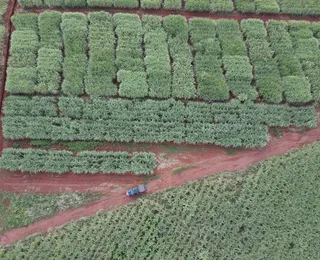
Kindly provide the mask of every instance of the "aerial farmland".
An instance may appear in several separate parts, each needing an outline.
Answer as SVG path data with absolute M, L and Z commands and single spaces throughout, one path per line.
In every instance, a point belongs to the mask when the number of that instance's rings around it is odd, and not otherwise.
M 0 31 L 2 59 L 0 101 L 1 116 L 0 197 L 0 259 L 248 259 L 317 259 L 319 255 L 320 179 L 320 0 L 314 0 L 71 0 L 10 0 L 0 3 L 1 18 Z

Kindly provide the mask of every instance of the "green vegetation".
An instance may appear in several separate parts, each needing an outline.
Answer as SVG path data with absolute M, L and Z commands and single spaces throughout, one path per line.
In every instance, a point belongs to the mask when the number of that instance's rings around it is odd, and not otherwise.
M 85 81 L 86 92 L 91 96 L 113 96 L 117 94 L 116 86 L 113 83 L 113 79 L 116 77 L 114 39 L 114 26 L 112 17 L 110 14 L 103 12 L 95 12 L 93 13 L 89 13 L 88 18 L 90 24 L 89 29 L 89 43 L 90 49 L 89 53 L 90 57 L 88 65 L 88 69 Z
M 178 255 L 184 259 L 258 259 L 266 257 L 273 259 L 316 259 L 319 254 L 319 241 L 318 226 L 320 215 L 319 184 L 320 170 L 320 143 L 318 142 L 304 148 L 269 159 L 240 172 L 216 174 L 210 178 L 186 184 L 178 188 L 171 188 L 140 199 L 134 204 L 127 205 L 111 212 L 107 212 L 71 223 L 46 235 L 36 236 L 8 247 L 3 247 L 0 255 L 2 259 L 43 258 L 50 259 L 67 258 L 106 259 L 173 259 Z
M 104 142 L 92 141 L 79 141 L 65 142 L 61 142 L 46 140 L 31 140 L 30 143 L 30 145 L 35 146 L 41 148 L 48 148 L 53 145 L 60 145 L 64 146 L 67 150 L 74 151 L 81 151 L 95 149 L 100 146 L 102 146 L 106 144 Z
M 56 140 L 110 141 L 115 142 L 153 142 L 160 143 L 164 142 L 187 143 L 214 143 L 219 145 L 236 147 L 240 146 L 251 147 L 264 146 L 268 140 L 268 127 L 279 126 L 297 126 L 316 127 L 316 117 L 315 106 L 297 107 L 281 105 L 265 105 L 249 103 L 241 103 L 237 100 L 227 103 L 216 103 L 211 105 L 200 102 L 190 102 L 184 103 L 180 101 L 170 100 L 157 101 L 153 100 L 136 101 L 113 99 L 97 99 L 87 100 L 64 97 L 60 101 L 47 97 L 31 97 L 9 96 L 5 101 L 4 107 L 3 130 L 3 137 L 11 139 L 20 139 L 29 138 L 33 139 Z M 56 111 L 60 111 L 59 116 Z
M 64 50 L 65 57 L 64 58 L 63 71 L 64 79 L 62 85 L 62 89 L 65 94 L 75 96 L 79 96 L 83 94 L 84 90 L 84 78 L 86 74 L 87 62 L 87 57 L 85 53 L 87 48 L 87 40 L 86 40 L 88 31 L 87 24 L 87 18 L 84 14 L 80 13 L 64 13 L 62 16 L 62 20 L 61 27 L 63 36 Z
M 262 100 L 269 103 L 279 103 L 283 101 L 290 103 L 306 103 L 320 100 L 320 80 L 317 76 L 320 71 L 319 27 L 317 23 L 299 22 L 269 21 L 266 29 L 262 20 L 254 19 L 243 20 L 240 27 L 236 20 L 222 19 L 215 21 L 207 19 L 190 19 L 189 23 L 182 15 L 170 15 L 164 18 L 147 15 L 141 18 L 135 14 L 118 13 L 113 16 L 105 12 L 90 12 L 87 17 L 81 13 L 71 13 L 45 12 L 38 16 L 34 14 L 23 14 L 14 16 L 12 20 L 17 29 L 13 32 L 6 90 L 12 94 L 31 94 L 35 93 L 48 94 L 66 94 L 70 96 L 80 96 L 85 93 L 92 97 L 161 98 L 193 99 L 198 98 L 209 102 L 229 100 L 229 89 L 233 96 L 243 101 L 250 100 Z M 61 47 L 64 47 L 64 57 L 62 62 Z M 58 28 L 61 24 L 62 34 Z M 296 80 L 298 84 L 290 84 Z
M 187 170 L 192 169 L 197 167 L 195 166 L 192 165 L 188 166 L 180 167 L 176 169 L 171 173 L 174 175 L 179 174 Z
M 79 207 L 89 202 L 100 198 L 100 194 L 82 193 L 77 193 L 73 192 L 50 194 L 50 195 L 26 193 L 20 194 L 8 192 L 0 192 L 0 221 L 1 225 L 0 232 L 1 233 L 7 230 L 25 226 L 40 220 L 46 217 L 49 217 L 60 211 L 62 211 L 72 208 Z
M 221 66 L 221 49 L 218 41 L 216 37 L 216 25 L 214 21 L 210 20 L 193 18 L 189 22 L 189 26 L 191 38 L 195 53 L 194 59 L 197 79 L 198 87 L 198 96 L 207 101 L 214 101 L 227 100 L 229 97 L 229 91 Z
M 267 39 L 267 32 L 264 26 L 263 21 L 256 19 L 250 19 L 241 21 L 241 27 L 244 34 L 246 38 L 246 42 L 249 55 L 251 62 L 254 67 L 254 71 L 256 83 L 256 87 L 260 95 L 262 95 L 265 101 L 272 103 L 278 103 L 282 101 L 283 97 L 283 92 L 280 74 L 279 72 L 278 65 L 275 59 L 273 59 L 273 53 L 270 48 L 269 43 Z
M 244 13 L 278 13 L 280 12 L 288 14 L 301 15 L 313 15 L 317 16 L 320 15 L 320 9 L 318 0 L 302 0 L 298 1 L 294 0 L 234 0 L 234 4 L 232 0 L 185 0 L 185 10 L 190 11 L 215 12 L 222 13 L 236 11 Z M 25 8 L 42 7 L 60 7 L 64 8 L 69 7 L 69 8 L 84 7 L 104 7 L 127 8 L 157 9 L 182 10 L 182 0 L 140 0 L 142 1 L 134 0 L 68 0 L 64 1 L 60 0 L 43 0 L 43 2 L 39 0 L 19 0 L 20 5 Z
M 199 18 L 188 21 L 181 15 L 170 15 L 165 17 L 118 13 L 114 15 L 104 12 L 90 12 L 87 16 L 81 13 L 44 12 L 40 15 L 32 14 L 15 15 L 12 20 L 17 29 L 14 33 L 6 89 L 9 94 L 5 102 L 3 124 L 4 138 L 15 139 L 25 138 L 58 141 L 96 141 L 156 143 L 168 142 L 181 143 L 205 143 L 233 147 L 260 147 L 268 143 L 268 127 L 297 126 L 315 127 L 315 102 L 320 100 L 320 81 L 318 75 L 320 71 L 320 52 L 319 43 L 320 27 L 318 23 L 300 22 L 268 21 L 266 28 L 262 20 L 254 19 L 243 20 L 240 25 L 236 20 L 226 19 L 213 20 Z M 14 96 L 20 94 L 56 94 L 55 97 L 28 97 Z M 208 104 L 217 101 L 225 101 L 234 98 L 231 102 Z M 208 102 L 191 102 L 190 98 Z M 262 106 L 261 101 L 271 104 Z M 281 106 L 271 105 L 282 102 Z
M 172 68 L 173 66 L 172 83 L 172 97 L 177 98 L 191 99 L 195 97 L 194 77 L 191 62 L 192 64 L 192 56 L 190 48 L 187 41 L 188 37 L 188 25 L 186 20 L 183 16 L 177 15 L 171 15 L 164 18 L 163 23 L 164 29 L 168 36 L 169 53 L 173 61 Z
M 156 168 L 157 160 L 155 154 L 143 152 L 141 153 L 135 152 L 131 155 L 126 152 L 106 152 L 82 151 L 74 155 L 70 151 L 58 150 L 26 149 L 19 149 L 9 148 L 2 151 L 2 155 L 0 161 L 0 168 L 13 171 L 18 170 L 33 173 L 46 172 L 62 174 L 70 171 L 76 174 L 88 173 L 91 174 L 101 173 L 118 174 L 133 173 L 138 175 L 141 174 L 152 174 L 154 169 Z
M 171 68 L 170 59 L 167 41 L 167 35 L 164 30 L 162 26 L 162 21 L 161 17 L 157 16 L 151 16 L 147 15 L 143 16 L 142 20 L 144 32 L 145 54 L 144 60 L 146 67 L 147 79 L 149 87 L 149 93 L 150 97 L 167 98 L 171 96 Z

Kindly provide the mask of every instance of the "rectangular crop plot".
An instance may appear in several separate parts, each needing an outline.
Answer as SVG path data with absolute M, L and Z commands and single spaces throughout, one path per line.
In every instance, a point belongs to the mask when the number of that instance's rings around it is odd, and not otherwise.
M 106 12 L 74 13 L 45 12 L 41 14 L 19 14 L 12 18 L 15 29 L 12 36 L 6 86 L 8 96 L 4 101 L 3 134 L 5 138 L 15 140 L 24 138 L 58 140 L 104 140 L 112 142 L 135 142 L 158 143 L 164 142 L 216 144 L 226 146 L 258 147 L 267 144 L 269 127 L 282 127 L 295 126 L 316 127 L 316 116 L 314 102 L 320 100 L 320 68 L 319 23 L 270 21 L 266 24 L 257 19 L 244 20 L 240 23 L 231 19 L 212 20 L 199 18 L 187 19 L 179 15 L 170 15 L 165 17 L 119 13 L 112 15 Z M 229 1 L 220 1 L 221 5 Z
M 236 20 L 223 20 L 193 19 L 188 21 L 181 15 L 171 15 L 164 18 L 148 15 L 141 18 L 137 15 L 120 13 L 113 15 L 103 12 L 89 13 L 88 17 L 81 13 L 69 13 L 47 12 L 38 16 L 34 14 L 17 15 L 12 19 L 16 29 L 13 33 L 10 51 L 8 78 L 6 89 L 11 94 L 62 94 L 70 96 L 79 96 L 86 94 L 92 97 L 159 98 L 200 99 L 207 101 L 220 101 L 230 99 L 229 91 L 236 97 L 252 100 L 257 99 L 272 103 L 286 101 L 290 103 L 302 103 L 320 99 L 320 80 L 314 77 L 319 70 L 319 62 L 314 60 L 320 53 L 317 27 L 310 23 L 305 23 L 303 28 L 290 22 L 269 21 L 266 29 L 262 21 L 255 19 L 243 20 L 240 25 Z M 291 98 L 294 94 L 286 95 L 284 85 L 288 85 L 288 76 L 298 76 L 305 85 L 310 84 L 310 89 L 304 88 L 304 98 Z M 300 39 L 295 31 L 308 30 L 308 38 Z M 295 91 L 295 86 L 290 86 L 290 92 Z M 297 91 L 301 94 L 301 87 L 297 86 Z

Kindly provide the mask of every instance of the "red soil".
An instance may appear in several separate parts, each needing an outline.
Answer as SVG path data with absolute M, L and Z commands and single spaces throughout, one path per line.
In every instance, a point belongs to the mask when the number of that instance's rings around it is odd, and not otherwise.
M 306 144 L 312 143 L 320 138 L 320 128 L 317 128 L 303 134 L 286 132 L 281 139 L 274 139 L 264 148 L 245 150 L 237 152 L 235 155 L 227 155 L 222 148 L 209 149 L 205 149 L 195 152 L 186 151 L 172 156 L 167 154 L 172 159 L 177 160 L 176 164 L 157 170 L 155 174 L 160 175 L 159 179 L 149 181 L 148 186 L 148 193 L 152 193 L 169 187 L 178 186 L 190 181 L 200 179 L 218 172 L 239 170 L 243 169 L 252 164 L 273 156 L 287 152 L 291 149 L 298 148 Z M 89 189 L 94 189 L 95 185 L 99 190 L 101 182 L 118 185 L 121 185 L 108 196 L 79 208 L 61 212 L 51 218 L 47 218 L 25 227 L 8 231 L 0 236 L 0 245 L 6 245 L 40 232 L 47 232 L 68 222 L 80 219 L 80 218 L 93 215 L 102 210 L 108 210 L 134 201 L 136 200 L 125 196 L 125 189 L 128 185 L 133 186 L 137 184 L 140 180 L 131 177 L 127 179 L 127 176 L 120 177 L 116 176 L 103 176 L 99 175 L 91 176 L 80 176 L 64 175 L 56 177 L 50 177 L 41 175 L 37 176 L 31 176 L 27 175 L 17 175 L 20 177 L 8 176 L 1 181 L 1 189 L 7 188 L 21 191 L 26 190 L 28 186 L 33 186 L 35 190 L 42 191 L 50 188 L 51 191 L 57 191 L 61 189 Z M 191 165 L 195 167 L 184 171 L 180 174 L 172 175 L 172 171 L 177 167 Z

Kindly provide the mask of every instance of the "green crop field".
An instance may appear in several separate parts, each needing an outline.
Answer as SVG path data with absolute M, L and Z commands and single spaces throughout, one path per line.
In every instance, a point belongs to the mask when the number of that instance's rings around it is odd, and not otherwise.
M 320 143 L 317 142 L 302 149 L 269 159 L 244 171 L 218 174 L 210 178 L 186 184 L 178 188 L 172 188 L 140 199 L 135 203 L 118 209 L 69 224 L 46 235 L 39 235 L 0 250 L 1 259 L 266 259 L 317 259 L 319 255 L 319 236 L 320 200 L 319 192 L 320 186 Z
M 12 17 L 15 30 L 12 35 L 6 90 L 8 94 L 4 102 L 3 138 L 15 140 L 23 139 L 64 140 L 158 143 L 166 142 L 215 144 L 230 147 L 262 147 L 269 141 L 268 127 L 286 127 L 291 126 L 312 128 L 317 126 L 315 109 L 320 98 L 320 51 L 319 47 L 320 23 L 269 21 L 267 25 L 257 19 L 243 20 L 240 24 L 235 20 L 228 19 L 214 20 L 194 18 L 187 21 L 183 16 L 173 15 L 165 17 L 146 15 L 141 18 L 137 15 L 119 13 L 114 15 L 104 12 L 89 12 L 88 16 L 81 13 L 44 12 L 40 14 L 19 14 Z M 18 169 L 25 167 L 14 162 L 2 162 L 7 168 Z M 141 172 L 150 172 L 153 158 L 146 170 Z M 43 163 L 39 163 L 38 171 L 44 168 Z M 72 168 L 78 166 L 66 166 L 63 171 Z M 128 168 L 120 171 L 127 172 Z
M 320 15 L 320 4 L 319 0 L 237 0 L 184 0 L 186 1 L 178 0 L 100 0 L 69 0 L 65 1 L 59 0 L 19 0 L 19 2 L 24 8 L 51 7 L 73 8 L 86 7 L 103 7 L 126 8 L 158 9 L 173 10 L 199 11 L 208 12 L 227 13 L 235 11 L 250 13 L 281 13 L 297 15 Z M 183 1 L 185 3 L 183 9 Z
M 154 154 L 150 153 L 134 153 L 131 155 L 126 152 L 104 152 L 84 151 L 80 152 L 75 155 L 69 151 L 50 150 L 48 151 L 40 149 L 19 149 L 9 148 L 3 150 L 1 159 L 0 160 L 0 168 L 15 171 L 13 170 L 18 170 L 36 173 L 43 171 L 60 174 L 72 171 L 74 174 L 81 173 L 88 173 L 92 174 L 104 172 L 105 173 L 123 174 L 127 173 L 142 174 L 151 174 L 156 166 L 156 158 Z
M 56 212 L 78 207 L 89 202 L 101 198 L 100 194 L 84 193 L 71 192 L 47 194 L 40 194 L 24 193 L 20 194 L 0 191 L 0 219 L 1 223 L 0 234 L 10 229 L 26 226 L 42 219 L 43 218 L 53 216 Z

